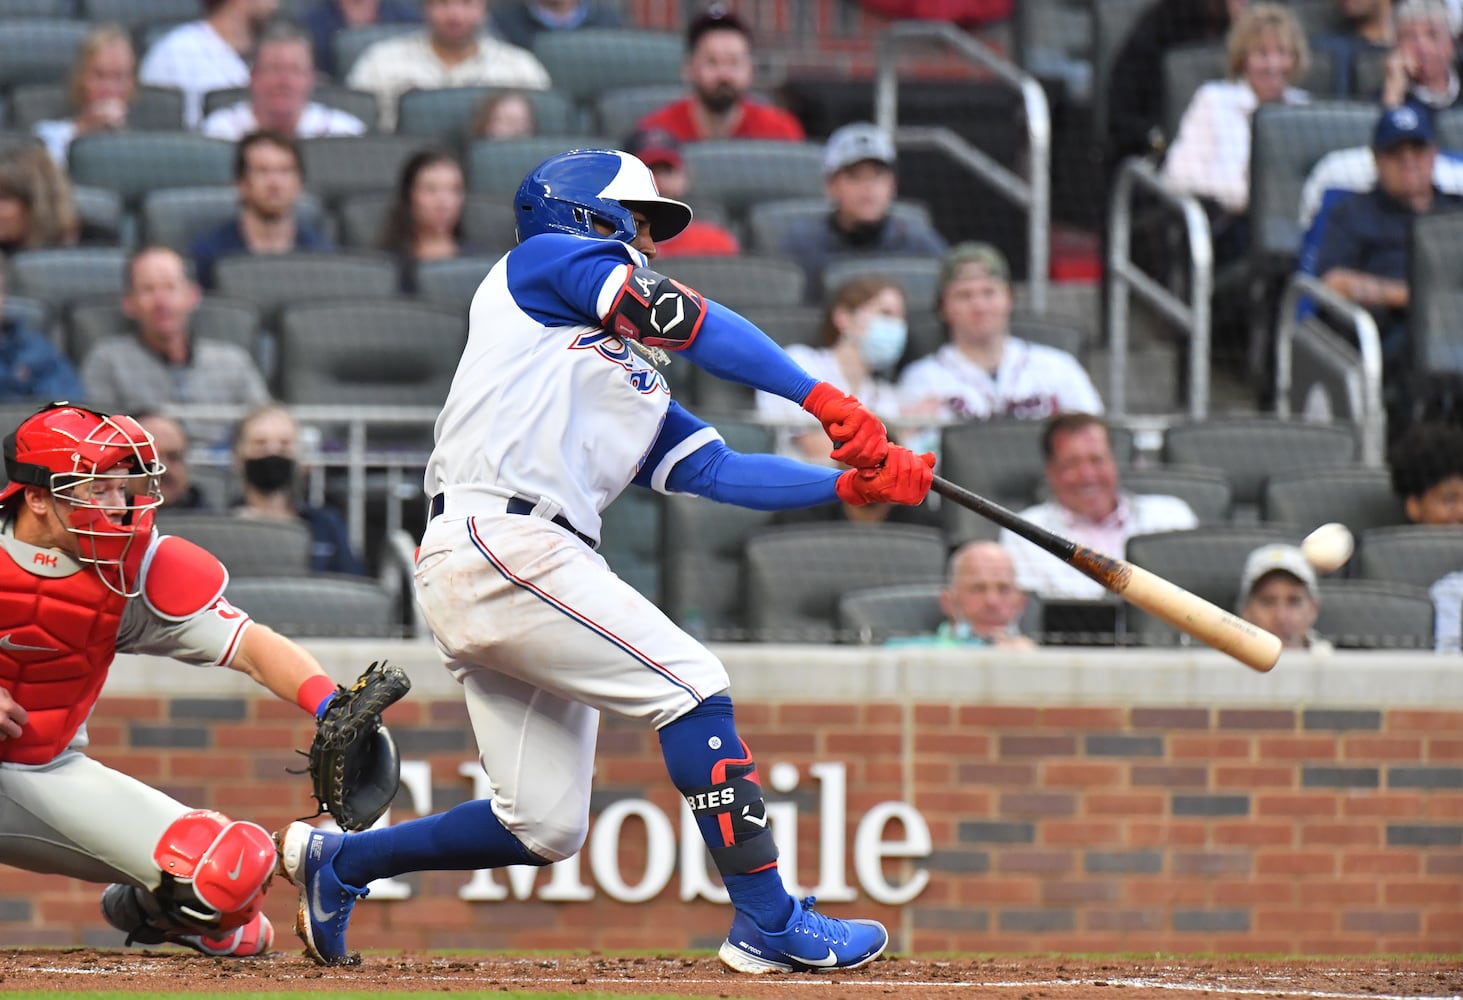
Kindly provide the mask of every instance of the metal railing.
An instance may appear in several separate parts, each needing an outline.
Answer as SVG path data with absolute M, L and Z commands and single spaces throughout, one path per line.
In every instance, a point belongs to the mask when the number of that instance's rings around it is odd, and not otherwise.
M 1208 219 L 1198 199 L 1169 189 L 1153 166 L 1140 158 L 1129 158 L 1119 168 L 1110 204 L 1108 261 L 1105 270 L 1107 307 L 1106 328 L 1109 350 L 1108 414 L 1117 419 L 1126 415 L 1126 383 L 1128 368 L 1130 295 L 1134 293 L 1186 333 L 1189 340 L 1189 367 L 1188 408 L 1191 419 L 1203 419 L 1208 416 L 1210 387 L 1211 297 L 1214 279 L 1213 247 Z M 1188 301 L 1181 298 L 1139 268 L 1131 256 L 1134 190 L 1140 186 L 1182 219 L 1189 252 Z
M 1366 310 L 1335 292 L 1315 276 L 1298 272 L 1289 280 L 1281 300 L 1276 342 L 1276 410 L 1280 417 L 1291 417 L 1291 393 L 1293 388 L 1294 354 L 1296 343 L 1308 340 L 1337 360 L 1343 376 L 1359 383 L 1359 398 L 1351 410 L 1360 435 L 1362 464 L 1381 467 L 1385 458 L 1386 416 L 1382 395 L 1382 353 L 1380 335 L 1374 318 Z M 1316 312 L 1317 317 L 1334 316 L 1343 320 L 1353 339 L 1304 323 L 1298 308 L 1303 297 L 1309 297 L 1322 307 Z
M 877 68 L 874 122 L 900 145 L 938 149 L 993 187 L 997 193 L 1027 212 L 1028 244 L 1027 280 L 1030 309 L 1039 315 L 1046 312 L 1050 254 L 1050 168 L 1051 132 L 1049 106 L 1039 81 L 950 23 L 928 21 L 903 21 L 894 23 L 879 35 L 876 46 Z M 1023 100 L 1026 124 L 1029 178 L 1020 176 L 945 126 L 898 126 L 899 52 L 908 43 L 938 41 L 1016 90 Z

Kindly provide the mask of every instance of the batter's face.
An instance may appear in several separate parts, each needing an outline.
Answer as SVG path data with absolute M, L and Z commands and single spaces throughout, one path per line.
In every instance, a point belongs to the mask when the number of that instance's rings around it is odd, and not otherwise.
M 1052 454 L 1046 465 L 1046 476 L 1054 499 L 1063 507 L 1091 521 L 1099 521 L 1110 515 L 1117 507 L 1117 470 L 1106 429 L 1099 425 L 1087 425 L 1077 429 L 1056 434 L 1051 441 Z
M 657 255 L 657 249 L 650 232 L 650 224 L 647 218 L 642 212 L 632 210 L 632 216 L 636 226 L 636 235 L 630 245 L 652 259 Z M 594 225 L 597 231 L 604 236 L 612 236 L 614 232 L 612 228 L 595 219 Z
M 1314 625 L 1320 608 L 1302 582 L 1290 574 L 1282 571 L 1275 571 L 1262 578 L 1253 588 L 1242 610 L 1241 616 L 1247 621 L 1271 632 L 1280 638 L 1286 647 L 1297 648 L 1306 646 L 1306 635 Z

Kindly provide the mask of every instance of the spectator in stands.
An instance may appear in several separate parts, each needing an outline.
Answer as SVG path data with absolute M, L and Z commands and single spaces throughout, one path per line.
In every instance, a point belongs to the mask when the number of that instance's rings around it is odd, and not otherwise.
M 7 317 L 4 312 L 4 291 L 5 269 L 0 266 L 0 401 L 10 402 L 25 399 L 84 401 L 82 386 L 72 365 L 44 332 L 33 329 L 14 317 Z
M 532 102 L 525 92 L 517 90 L 505 90 L 485 96 L 476 109 L 469 130 L 469 139 L 504 139 L 532 137 L 538 133 L 537 116 Z
M 273 254 L 299 251 L 330 252 L 336 249 L 325 236 L 296 218 L 297 203 L 303 191 L 303 164 L 297 144 L 286 136 L 268 131 L 246 134 L 235 148 L 234 171 L 239 197 L 239 215 L 196 238 L 190 249 L 198 279 L 205 288 L 212 288 L 216 261 L 222 257 L 237 254 Z
M 189 279 L 184 259 L 168 247 L 146 246 L 133 253 L 126 266 L 122 310 L 135 323 L 135 335 L 109 337 L 97 344 L 82 361 L 81 378 L 90 404 L 102 410 L 132 412 L 170 404 L 260 405 L 270 397 L 263 377 L 250 354 L 235 344 L 193 336 L 190 324 L 201 298 L 198 286 Z M 228 424 L 197 420 L 188 424 L 189 436 L 211 447 L 228 441 Z
M 1109 79 L 1108 110 L 1107 162 L 1111 169 L 1127 156 L 1157 156 L 1171 137 L 1163 135 L 1161 123 L 1164 117 L 1165 95 L 1162 83 L 1164 55 L 1174 48 L 1222 39 L 1247 5 L 1247 0 L 1165 0 L 1151 4 L 1137 21 L 1115 57 Z
M 424 261 L 441 260 L 474 253 L 478 249 L 465 242 L 463 234 L 465 183 L 461 168 L 453 155 L 445 150 L 429 148 L 414 153 L 404 165 L 382 237 L 381 248 L 396 256 L 401 266 L 403 292 L 415 292 L 417 266 Z
M 946 586 L 940 597 L 940 604 L 946 618 L 931 635 L 891 638 L 884 645 L 894 647 L 992 647 L 1010 650 L 1035 649 L 1037 644 L 1018 630 L 1028 597 L 1017 585 L 1014 565 L 1009 555 L 998 543 L 991 541 L 972 541 L 958 548 L 948 559 Z
M 896 195 L 895 148 L 889 136 L 871 123 L 846 124 L 833 132 L 825 145 L 824 160 L 825 187 L 832 206 L 827 216 L 805 219 L 791 225 L 784 236 L 778 252 L 801 263 L 808 277 L 810 298 L 821 299 L 821 275 L 827 264 L 836 259 L 862 255 L 902 254 L 940 256 L 948 249 L 946 242 L 932 226 L 891 214 Z
M 335 58 L 334 39 L 337 33 L 344 29 L 379 24 L 413 24 L 421 21 L 417 5 L 407 0 L 318 0 L 305 11 L 299 20 L 312 39 L 314 62 L 321 72 L 332 78 L 338 78 L 340 74 Z
M 244 484 L 243 500 L 232 509 L 238 517 L 286 521 L 301 520 L 309 527 L 312 540 L 311 566 L 313 571 L 365 575 L 367 569 L 351 548 L 345 524 L 340 514 L 331 507 L 302 504 L 298 497 L 300 465 L 298 460 L 299 436 L 297 424 L 288 410 L 278 404 L 267 404 L 246 415 L 237 425 L 233 442 L 233 459 Z
M 0 258 L 22 251 L 75 245 L 80 235 L 80 224 L 69 181 L 44 149 L 35 147 L 14 150 L 0 159 Z
M 131 37 L 124 29 L 115 25 L 100 25 L 92 30 L 79 46 L 68 84 L 68 95 L 73 117 L 41 121 L 34 126 L 34 132 L 45 144 L 53 159 L 60 166 L 65 168 L 70 144 L 76 137 L 94 132 L 126 129 L 129 107 L 137 90 L 136 59 Z
M 1251 122 L 1258 105 L 1269 103 L 1304 103 L 1309 97 L 1291 85 L 1306 72 L 1310 56 L 1305 36 L 1293 13 L 1279 4 L 1265 3 L 1250 5 L 1231 28 L 1226 43 L 1228 78 L 1201 85 L 1183 114 L 1176 137 L 1163 162 L 1162 175 L 1174 189 L 1199 197 L 1210 210 L 1216 259 L 1223 263 L 1243 255 L 1249 244 L 1245 213 L 1248 207 Z
M 206 510 L 211 506 L 202 491 L 192 480 L 188 462 L 189 441 L 185 429 L 176 419 L 155 411 L 142 411 L 133 415 L 139 424 L 153 436 L 158 455 L 165 467 L 159 483 L 163 508 L 171 510 Z
M 715 4 L 690 23 L 687 32 L 687 53 L 682 72 L 693 93 L 649 114 L 639 124 L 640 129 L 662 128 L 683 142 L 717 139 L 766 139 L 800 141 L 806 137 L 801 123 L 787 111 L 748 99 L 754 80 L 750 29 L 741 18 L 721 4 Z
M 493 5 L 491 24 L 495 33 L 506 42 L 531 51 L 536 37 L 544 32 L 600 27 L 622 27 L 624 23 L 619 11 L 594 0 L 497 0 Z
M 1129 538 L 1142 534 L 1196 528 L 1199 520 L 1186 502 L 1174 496 L 1130 493 L 1120 489 L 1118 469 L 1111 448 L 1108 426 L 1099 416 L 1071 411 L 1050 418 L 1042 436 L 1045 478 L 1052 498 L 1022 511 L 1020 515 L 1038 525 L 1092 549 L 1121 558 Z M 1001 530 L 1000 541 L 1015 561 L 1017 579 L 1022 589 L 1046 599 L 1073 600 L 1102 599 L 1106 593 L 1101 585 L 1007 529 Z
M 1371 142 L 1378 180 L 1372 190 L 1341 196 L 1327 211 L 1314 269 L 1328 287 L 1373 313 L 1382 337 L 1384 376 L 1389 408 L 1400 406 L 1408 339 L 1407 314 L 1410 298 L 1408 279 L 1409 243 L 1413 220 L 1419 216 L 1463 209 L 1463 197 L 1437 190 L 1433 174 L 1437 155 L 1431 115 L 1409 104 L 1385 111 L 1378 120 Z
M 315 72 L 310 40 L 300 29 L 286 22 L 276 22 L 268 26 L 261 35 L 251 70 L 249 85 L 250 99 L 213 111 L 202 122 L 202 133 L 211 137 L 235 142 L 253 132 L 267 130 L 296 139 L 342 135 L 362 135 L 367 129 L 366 124 L 351 114 L 310 101 L 315 84 Z
M 1346 30 L 1325 33 L 1311 39 L 1313 52 L 1330 56 L 1333 68 L 1332 91 L 1338 97 L 1352 97 L 1355 91 L 1353 77 L 1356 64 L 1372 55 L 1388 52 L 1395 42 L 1392 0 L 1335 0 L 1336 11 Z
M 1434 606 L 1435 638 L 1435 651 L 1443 653 L 1457 653 L 1463 650 L 1463 569 L 1443 576 L 1432 584 L 1429 590 Z
M 889 279 L 870 275 L 853 278 L 833 293 L 823 315 L 819 348 L 797 343 L 786 346 L 787 353 L 812 376 L 860 399 L 867 407 L 886 420 L 900 416 L 900 398 L 889 376 L 903 353 L 907 339 L 906 302 L 901 286 Z M 777 451 L 789 457 L 825 465 L 830 463 L 827 435 L 797 404 L 770 393 L 759 391 L 756 396 L 757 411 L 761 417 L 780 423 Z
M 1408 521 L 1423 525 L 1463 525 L 1463 427 L 1439 423 L 1420 423 L 1412 426 L 1393 443 L 1388 453 L 1391 482 L 1395 494 L 1402 501 Z
M 1387 60 L 1380 99 L 1385 108 L 1395 108 L 1407 104 L 1429 113 L 1457 106 L 1460 96 L 1460 81 L 1457 65 L 1456 37 L 1460 26 L 1457 15 L 1444 0 L 1400 0 L 1394 15 L 1396 44 Z
M 408 90 L 468 86 L 490 86 L 540 90 L 552 87 L 548 73 L 532 53 L 485 34 L 487 0 L 423 0 L 426 30 L 380 41 L 366 49 L 348 73 L 349 86 L 377 95 L 382 129 L 394 130 L 399 96 Z
M 931 354 L 912 362 L 901 374 L 898 385 L 905 410 L 939 417 L 942 422 L 999 417 L 1041 419 L 1065 411 L 1100 413 L 1104 406 L 1088 375 L 1076 358 L 1064 351 L 1011 336 L 1010 323 L 1014 300 L 1008 264 L 999 250 L 987 243 L 967 242 L 953 247 L 943 259 L 938 284 L 936 308 L 950 341 Z
M 246 86 L 250 77 L 246 57 L 252 52 L 258 32 L 276 11 L 278 0 L 203 0 L 204 18 L 178 26 L 158 40 L 145 54 L 139 70 L 139 79 L 143 84 L 177 88 L 183 91 L 185 99 L 184 125 L 195 130 L 203 119 L 203 95 L 210 91 Z
M 1240 581 L 1238 612 L 1241 618 L 1276 635 L 1287 649 L 1307 649 L 1314 654 L 1330 654 L 1334 647 L 1313 630 L 1321 606 L 1316 574 L 1298 546 L 1270 543 L 1253 550 L 1246 559 Z
M 670 133 L 660 129 L 639 130 L 627 140 L 622 149 L 635 155 L 651 169 L 658 189 L 663 196 L 684 202 L 694 202 L 690 173 L 685 164 L 679 141 Z M 657 258 L 681 256 L 727 256 L 741 254 L 739 239 L 729 230 L 713 222 L 695 218 L 680 234 L 657 244 Z

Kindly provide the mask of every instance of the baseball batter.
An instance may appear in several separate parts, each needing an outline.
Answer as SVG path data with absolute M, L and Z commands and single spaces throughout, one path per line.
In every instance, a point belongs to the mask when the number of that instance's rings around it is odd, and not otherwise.
M 302 890 L 298 928 L 309 953 L 323 963 L 352 962 L 344 940 L 351 909 L 371 879 L 413 871 L 549 864 L 576 854 L 586 839 L 597 722 L 602 711 L 642 720 L 657 730 L 670 778 L 688 802 L 736 910 L 720 959 L 738 972 L 811 971 L 862 966 L 883 952 L 889 935 L 877 921 L 831 919 L 784 890 L 754 759 L 736 731 L 727 673 L 721 662 L 612 571 L 596 551 L 603 510 L 630 484 L 766 510 L 843 501 L 919 503 L 930 489 L 933 459 L 889 444 L 883 425 L 854 399 L 810 377 L 748 320 L 654 271 L 655 241 L 673 237 L 691 220 L 688 206 L 659 196 L 648 168 L 623 151 L 579 150 L 552 157 L 526 176 L 514 201 L 520 244 L 490 270 L 471 303 L 469 341 L 438 424 L 425 484 L 433 512 L 417 557 L 417 597 L 447 665 L 462 684 L 482 763 L 493 785 L 492 800 L 466 802 L 446 812 L 380 830 L 338 835 L 296 822 L 278 833 L 282 869 Z M 832 455 L 855 468 L 841 472 L 771 455 L 745 455 L 730 450 L 715 430 L 676 403 L 652 360 L 662 350 L 679 351 L 708 372 L 799 401 L 841 445 Z
M 232 667 L 306 710 L 323 709 L 337 689 L 309 653 L 231 606 L 222 596 L 228 574 L 216 558 L 191 542 L 154 532 L 161 465 L 151 437 L 135 420 L 57 402 L 26 419 L 3 443 L 7 483 L 0 492 L 0 864 L 109 884 L 102 894 L 102 914 L 133 943 L 183 945 L 208 955 L 253 956 L 269 950 L 274 932 L 260 909 L 277 854 L 266 830 L 212 811 L 196 810 L 87 756 L 86 723 L 117 651 L 170 656 L 191 664 Z

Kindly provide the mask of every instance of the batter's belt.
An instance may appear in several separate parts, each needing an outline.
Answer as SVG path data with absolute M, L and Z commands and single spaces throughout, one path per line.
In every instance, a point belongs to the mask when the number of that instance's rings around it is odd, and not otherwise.
M 538 510 L 538 503 L 531 498 L 520 495 L 500 497 L 488 494 L 476 494 L 471 505 L 474 513 L 496 508 L 499 503 L 507 514 L 534 516 Z M 561 513 L 556 513 L 549 520 L 577 537 L 592 549 L 597 549 L 598 543 L 596 539 L 580 531 Z M 431 499 L 428 516 L 429 521 L 444 514 L 447 508 L 447 499 L 445 493 L 438 493 Z M 546 516 L 541 511 L 537 516 Z

